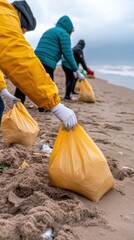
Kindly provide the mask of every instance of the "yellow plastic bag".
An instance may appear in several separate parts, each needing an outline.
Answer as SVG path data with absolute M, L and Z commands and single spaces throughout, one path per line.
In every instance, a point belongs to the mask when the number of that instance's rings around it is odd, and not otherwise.
M 39 132 L 39 127 L 36 121 L 33 119 L 24 106 L 21 102 L 17 102 L 17 104 L 14 104 L 12 109 L 7 112 L 7 113 L 3 115 L 2 120 L 2 127 L 3 137 L 6 144 L 9 145 L 13 143 L 21 144 L 27 146 L 32 146 Z
M 80 95 L 79 100 L 80 101 L 91 103 L 94 103 L 96 99 L 95 100 L 95 95 L 91 85 L 90 84 L 86 78 L 84 80 L 80 82 L 81 81 L 77 81 L 76 86 L 76 90 L 79 90 L 80 91 Z
M 49 173 L 50 179 L 53 185 L 57 187 L 71 190 L 80 194 L 94 201 L 98 201 L 102 196 L 114 186 L 114 180 L 106 160 L 104 156 L 100 150 L 80 125 L 77 124 L 75 130 L 66 131 L 61 128 L 60 129 L 55 142 L 54 147 L 50 156 Z

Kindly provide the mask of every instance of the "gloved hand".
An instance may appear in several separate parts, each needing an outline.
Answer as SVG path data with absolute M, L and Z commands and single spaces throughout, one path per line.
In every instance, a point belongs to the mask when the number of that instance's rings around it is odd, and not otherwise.
M 74 129 L 77 123 L 77 119 L 75 113 L 70 109 L 64 106 L 64 105 L 60 103 L 58 104 L 53 108 L 51 110 L 54 115 L 62 122 L 66 130 L 73 129 Z
M 3 88 L 0 92 L 1 95 L 3 99 L 11 109 L 13 105 L 13 100 L 18 101 L 19 101 L 21 100 L 17 98 L 11 94 L 10 94 L 6 88 Z
M 87 68 L 87 74 L 92 75 L 94 75 L 94 71 L 93 71 L 89 68 Z
M 85 78 L 83 74 L 82 75 L 78 69 L 75 73 L 74 71 L 74 75 L 76 79 L 77 78 L 80 80 L 84 80 Z

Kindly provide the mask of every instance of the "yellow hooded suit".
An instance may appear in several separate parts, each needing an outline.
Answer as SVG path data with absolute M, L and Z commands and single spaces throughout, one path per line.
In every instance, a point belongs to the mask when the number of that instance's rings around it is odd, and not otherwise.
M 13 84 L 23 92 L 39 107 L 43 107 L 47 109 L 50 109 L 57 105 L 60 101 L 58 94 L 58 89 L 55 83 L 51 80 L 50 76 L 46 73 L 41 63 L 34 53 L 34 50 L 26 40 L 23 35 L 21 28 L 20 20 L 16 11 L 14 7 L 9 3 L 5 0 L 0 0 L 0 68 L 5 75 L 11 80 Z M 0 72 L 0 90 L 6 87 Z

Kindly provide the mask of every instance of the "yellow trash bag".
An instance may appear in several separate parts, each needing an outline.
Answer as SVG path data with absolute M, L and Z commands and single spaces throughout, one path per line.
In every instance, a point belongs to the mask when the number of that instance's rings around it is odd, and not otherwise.
M 90 84 L 86 78 L 84 80 L 80 82 L 81 81 L 77 81 L 76 85 L 75 89 L 76 87 L 76 90 L 80 91 L 80 95 L 79 100 L 80 101 L 91 103 L 94 103 L 96 101 L 94 92 L 91 85 Z
M 2 127 L 3 137 L 6 144 L 9 145 L 13 143 L 21 144 L 27 146 L 32 146 L 39 132 L 39 127 L 36 121 L 33 119 L 24 106 L 21 102 L 17 102 L 17 103 L 13 105 L 13 108 L 3 115 L 2 120 Z
M 104 156 L 100 150 L 93 141 L 78 123 L 75 129 L 69 131 L 63 130 L 61 126 L 54 144 L 54 147 L 50 156 L 49 171 L 50 180 L 53 185 L 57 187 L 66 189 L 71 190 L 80 194 L 94 201 L 98 201 L 102 196 L 114 186 L 114 180 L 106 160 Z

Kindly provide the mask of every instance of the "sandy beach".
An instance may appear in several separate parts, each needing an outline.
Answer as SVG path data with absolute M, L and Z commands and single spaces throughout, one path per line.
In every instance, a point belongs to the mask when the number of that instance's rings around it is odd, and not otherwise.
M 44 239 L 40 236 L 48 227 L 52 227 L 55 240 L 90 240 L 133 240 L 134 238 L 134 144 L 134 90 L 109 84 L 105 81 L 100 79 L 88 79 L 94 91 L 96 98 L 96 103 L 85 103 L 77 101 L 78 95 L 76 96 L 76 100 L 72 102 L 64 102 L 65 84 L 65 79 L 64 74 L 60 67 L 57 67 L 55 74 L 55 81 L 59 89 L 59 94 L 63 103 L 75 111 L 79 123 L 102 151 L 107 161 L 115 180 L 115 187 L 103 196 L 99 202 L 93 202 L 86 198 L 70 191 L 56 188 L 51 185 L 48 174 L 49 156 L 39 150 L 40 145 L 45 144 L 53 146 L 56 137 L 59 129 L 60 123 L 56 117 L 51 112 L 42 113 L 38 111 L 37 106 L 33 105 L 30 109 L 31 102 L 27 97 L 25 105 L 27 109 L 32 116 L 38 123 L 40 127 L 40 132 L 33 146 L 28 148 L 15 144 L 9 148 L 5 146 L 0 128 L 0 166 L 6 166 L 7 170 L 0 170 L 0 240 L 39 240 Z M 8 79 L 6 81 L 10 92 L 13 93 L 15 88 Z M 24 160 L 28 163 L 28 167 L 23 170 L 19 168 Z

